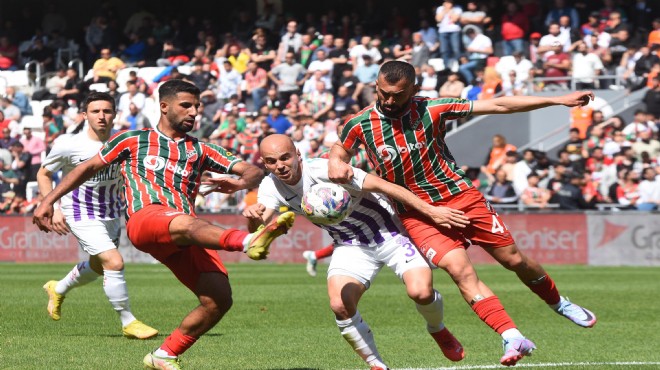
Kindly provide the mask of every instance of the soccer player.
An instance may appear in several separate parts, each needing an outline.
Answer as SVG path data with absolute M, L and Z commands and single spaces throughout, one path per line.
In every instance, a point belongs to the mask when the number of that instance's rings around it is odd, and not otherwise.
M 516 273 L 520 280 L 557 312 L 582 327 L 591 327 L 597 322 L 594 314 L 560 296 L 554 282 L 539 263 L 525 255 L 518 249 L 506 225 L 456 163 L 445 142 L 445 120 L 481 114 L 502 114 L 528 111 L 555 105 L 578 106 L 587 104 L 593 97 L 592 92 L 578 92 L 556 97 L 519 96 L 473 101 L 458 99 L 431 99 L 414 96 L 420 89 L 415 84 L 415 70 L 409 63 L 392 61 L 382 64 L 377 80 L 377 101 L 352 117 L 347 121 L 339 140 L 330 152 L 329 179 L 339 183 L 349 182 L 355 176 L 352 167 L 347 164 L 355 147 L 364 144 L 378 174 L 385 179 L 409 189 L 428 204 L 445 206 L 464 211 L 471 223 L 464 229 L 441 230 L 427 220 L 424 215 L 395 200 L 396 210 L 415 244 L 432 264 L 445 270 L 454 280 L 466 301 L 483 321 L 503 337 L 505 353 L 500 362 L 505 365 L 513 365 L 535 348 L 534 344 L 522 336 L 496 296 L 478 277 L 470 262 L 465 249 L 469 241 L 482 247 L 502 265 Z
M 267 225 L 252 233 L 235 229 L 223 229 L 195 216 L 193 208 L 202 173 L 207 170 L 224 174 L 234 174 L 239 178 L 227 177 L 216 183 L 222 192 L 233 193 L 241 189 L 257 187 L 263 176 L 263 171 L 255 166 L 241 161 L 219 146 L 203 143 L 186 134 L 193 128 L 200 103 L 200 90 L 192 84 L 181 80 L 169 80 L 158 88 L 161 115 L 156 128 L 120 132 L 109 139 L 98 153 L 72 170 L 53 191 L 47 195 L 34 213 L 33 221 L 44 231 L 55 230 L 52 221 L 54 203 L 65 194 L 79 186 L 97 173 L 115 164 L 121 165 L 127 209 L 127 232 L 130 240 L 136 248 L 151 255 L 171 270 L 178 280 L 196 295 L 200 304 L 185 317 L 179 326 L 168 336 L 160 347 L 145 356 L 143 364 L 152 369 L 180 369 L 179 356 L 194 344 L 198 338 L 216 325 L 232 305 L 231 289 L 226 270 L 216 250 L 244 251 L 251 259 L 263 259 L 267 256 L 270 243 L 292 226 L 294 214 L 290 212 L 284 213 Z
M 158 331 L 137 320 L 130 309 L 128 292 L 124 275 L 124 266 L 123 259 L 117 248 L 120 235 L 120 214 L 122 207 L 120 195 L 121 179 L 118 164 L 112 164 L 63 197 L 59 208 L 53 212 L 53 230 L 62 236 L 72 231 L 83 249 L 90 255 L 89 260 L 80 262 L 63 279 L 47 281 L 44 288 L 49 297 L 47 309 L 51 318 L 56 321 L 61 319 L 61 305 L 67 293 L 73 289 L 96 280 L 99 276 L 103 274 L 103 289 L 110 303 L 120 317 L 123 335 L 129 338 L 147 339 L 157 335 Z M 37 181 L 41 194 L 46 195 L 53 190 L 53 174 L 62 168 L 64 176 L 81 163 L 97 154 L 99 150 L 109 138 L 116 112 L 114 98 L 107 93 L 91 92 L 83 103 L 83 115 L 88 124 L 77 134 L 63 136 L 57 139 L 37 174 Z
M 316 225 L 328 231 L 334 240 L 334 255 L 328 271 L 328 292 L 331 307 L 336 317 L 336 323 L 343 337 L 372 369 L 387 369 L 376 347 L 373 335 L 368 325 L 362 318 L 357 308 L 360 299 L 383 266 L 389 266 L 405 284 L 409 297 L 416 302 L 417 311 L 426 319 L 428 331 L 440 347 L 444 355 L 452 361 L 461 361 L 464 356 L 463 348 L 443 324 L 443 303 L 441 294 L 433 289 L 431 267 L 412 245 L 387 199 L 383 196 L 361 190 L 384 192 L 405 203 L 427 212 L 431 220 L 436 220 L 443 225 L 461 227 L 468 221 L 458 212 L 445 207 L 431 207 L 401 187 L 354 168 L 355 175 L 352 182 L 343 186 L 352 194 L 352 208 L 346 219 L 335 225 Z M 315 183 L 327 182 L 327 159 L 310 159 L 305 162 L 289 137 L 284 135 L 270 135 L 260 143 L 260 153 L 265 167 L 272 173 L 261 182 L 258 192 L 258 203 L 245 209 L 243 215 L 248 218 L 251 229 L 275 217 L 276 210 L 283 206 L 301 215 L 301 200 L 304 193 Z

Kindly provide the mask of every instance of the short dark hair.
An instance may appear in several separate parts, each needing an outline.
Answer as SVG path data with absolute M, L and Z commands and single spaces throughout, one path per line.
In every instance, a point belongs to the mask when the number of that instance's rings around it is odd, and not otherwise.
M 82 111 L 86 112 L 89 104 L 95 101 L 105 101 L 110 102 L 112 107 L 113 111 L 116 111 L 116 102 L 114 98 L 109 94 L 105 92 L 98 92 L 94 91 L 89 93 L 89 94 L 83 102 L 82 107 Z
M 409 63 L 395 60 L 386 62 L 382 65 L 379 72 L 379 76 L 382 75 L 388 83 L 393 84 L 398 82 L 402 80 L 409 82 L 416 82 L 416 76 L 414 67 Z
M 193 84 L 179 79 L 175 79 L 173 80 L 169 80 L 164 83 L 159 87 L 158 91 L 160 100 L 163 100 L 174 97 L 181 92 L 189 93 L 199 97 L 201 93 L 200 89 Z

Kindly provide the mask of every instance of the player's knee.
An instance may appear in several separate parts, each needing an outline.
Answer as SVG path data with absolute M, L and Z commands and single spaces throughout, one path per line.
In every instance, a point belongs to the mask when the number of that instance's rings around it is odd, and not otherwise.
M 411 284 L 407 286 L 407 293 L 410 298 L 418 304 L 423 305 L 429 304 L 429 303 L 433 302 L 435 294 L 432 288 L 425 284 Z
M 521 253 L 511 253 L 513 254 L 508 254 L 499 260 L 500 264 L 504 267 L 509 270 L 516 271 L 520 269 L 525 267 L 526 263 Z
M 330 307 L 337 319 L 342 320 L 346 320 L 354 316 L 357 310 L 351 305 L 346 305 L 344 301 L 339 297 L 331 297 L 330 302 Z
M 221 319 L 223 315 L 229 311 L 233 304 L 233 299 L 231 295 L 220 297 L 200 297 L 200 302 L 206 311 L 209 316 L 209 318 L 217 322 Z

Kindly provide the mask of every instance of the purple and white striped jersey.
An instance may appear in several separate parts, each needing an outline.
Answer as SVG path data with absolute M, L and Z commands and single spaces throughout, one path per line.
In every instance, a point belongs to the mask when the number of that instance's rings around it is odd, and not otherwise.
M 111 164 L 100 171 L 80 186 L 61 198 L 61 209 L 68 222 L 75 222 L 83 220 L 108 220 L 119 218 L 123 209 L 123 205 L 120 195 L 123 190 L 119 164 Z M 61 169 L 64 177 L 79 164 L 97 155 L 104 143 L 99 141 L 95 141 L 90 138 L 85 127 L 80 133 L 73 135 L 65 135 L 56 139 L 52 148 L 42 165 L 51 172 L 56 172 Z
M 354 167 L 354 178 L 350 184 L 341 184 L 350 192 L 352 199 L 351 213 L 340 223 L 332 225 L 316 225 L 325 229 L 338 245 L 354 245 L 374 247 L 399 234 L 405 234 L 405 230 L 397 217 L 391 204 L 385 195 L 363 191 L 362 186 L 367 173 Z M 272 174 L 263 179 L 258 190 L 258 202 L 262 204 L 269 209 L 279 210 L 280 207 L 285 206 L 295 213 L 303 215 L 301 208 L 302 195 L 313 185 L 317 183 L 330 182 L 328 178 L 328 159 L 315 158 L 306 160 L 301 162 L 302 177 L 298 184 L 291 186 L 284 183 Z

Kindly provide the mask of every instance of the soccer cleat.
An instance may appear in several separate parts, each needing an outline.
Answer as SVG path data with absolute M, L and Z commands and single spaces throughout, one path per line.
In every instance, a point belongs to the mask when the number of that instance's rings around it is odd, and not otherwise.
M 372 370 L 389 370 L 389 368 L 385 368 L 378 366 L 373 366 L 369 369 Z
M 48 313 L 51 318 L 56 321 L 61 320 L 61 306 L 65 296 L 57 293 L 56 294 L 55 287 L 58 281 L 52 280 L 46 283 L 43 287 L 49 297 L 47 308 Z
M 246 251 L 248 257 L 254 260 L 259 260 L 267 258 L 270 245 L 274 239 L 286 233 L 292 226 L 296 215 L 291 211 L 280 214 L 277 219 L 272 221 L 267 226 L 261 225 L 253 235 Z
M 138 320 L 135 320 L 130 323 L 122 328 L 122 332 L 125 337 L 132 339 L 146 339 L 154 337 L 158 334 L 158 330 L 155 329 L 145 324 Z
M 578 325 L 587 328 L 591 328 L 596 324 L 597 320 L 596 316 L 590 311 L 580 306 L 569 301 L 568 298 L 560 297 L 560 301 L 559 306 L 555 310 L 557 313 L 565 317 L 573 322 Z
M 153 352 L 146 355 L 143 360 L 143 365 L 144 363 L 146 369 L 172 370 L 178 370 L 182 369 L 181 365 L 179 361 L 178 357 L 163 357 L 156 355 Z
M 443 328 L 440 332 L 430 333 L 433 338 L 436 342 L 442 351 L 445 357 L 450 360 L 456 362 L 461 361 L 465 356 L 464 349 L 460 343 L 447 328 Z
M 530 356 L 532 352 L 536 348 L 533 342 L 523 337 L 520 337 L 507 340 L 503 340 L 504 356 L 500 359 L 500 363 L 505 366 L 515 366 L 517 362 L 521 360 L 525 356 Z
M 317 260 L 313 251 L 304 251 L 302 255 L 307 261 L 306 268 L 306 270 L 310 276 L 314 277 L 317 276 Z

